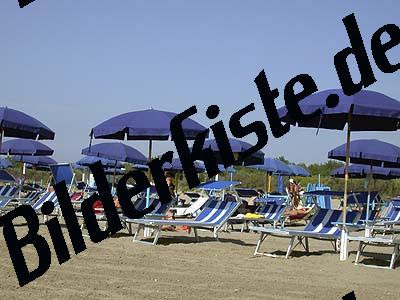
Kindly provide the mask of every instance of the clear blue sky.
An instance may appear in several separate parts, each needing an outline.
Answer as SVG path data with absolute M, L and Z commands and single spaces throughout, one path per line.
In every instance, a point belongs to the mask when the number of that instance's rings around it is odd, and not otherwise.
M 307 73 L 313 76 L 320 90 L 340 87 L 333 64 L 333 55 L 350 44 L 341 19 L 351 13 L 355 13 L 371 60 L 370 37 L 381 26 L 388 23 L 400 24 L 400 1 L 395 1 L 287 1 L 186 1 L 38 0 L 24 9 L 19 8 L 16 0 L 1 0 L 0 5 L 0 105 L 22 110 L 38 118 L 56 132 L 56 139 L 45 143 L 55 149 L 55 158 L 60 161 L 74 161 L 80 158 L 81 149 L 87 146 L 90 128 L 116 114 L 152 107 L 158 109 L 180 112 L 196 103 L 200 112 L 193 118 L 206 126 L 213 124 L 204 116 L 207 105 L 220 104 L 221 118 L 227 123 L 231 114 L 251 102 L 255 102 L 257 111 L 250 114 L 246 121 L 263 120 L 267 123 L 254 81 L 255 76 L 264 68 L 271 85 L 282 92 L 287 80 L 300 73 Z M 271 133 L 268 145 L 263 149 L 267 156 L 275 157 L 281 155 L 294 162 L 321 162 L 326 160 L 328 150 L 345 142 L 345 132 L 321 130 L 317 137 L 315 129 L 292 128 L 291 132 L 280 139 L 274 139 Z M 373 64 L 378 82 L 369 88 L 400 100 L 400 72 L 384 75 Z M 354 133 L 353 138 L 377 138 L 400 145 L 399 133 L 384 133 Z M 172 142 L 157 142 L 154 147 L 156 155 L 175 148 Z M 146 153 L 147 143 L 131 141 L 128 144 Z M 400 47 L 391 51 L 391 57 L 399 61 Z M 256 136 L 249 136 L 246 140 L 253 143 Z M 283 104 L 281 96 L 277 106 Z

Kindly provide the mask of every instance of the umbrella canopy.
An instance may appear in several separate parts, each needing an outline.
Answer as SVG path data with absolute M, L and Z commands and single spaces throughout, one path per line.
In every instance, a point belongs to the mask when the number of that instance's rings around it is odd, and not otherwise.
M 0 154 L 18 155 L 31 156 L 44 156 L 53 154 L 54 150 L 40 142 L 34 140 L 22 139 L 13 139 L 4 142 L 1 147 L 1 151 Z
M 359 140 L 355 140 L 350 142 L 349 156 L 351 163 L 385 167 L 389 168 L 391 167 L 396 168 L 400 168 L 400 148 L 392 144 L 374 139 L 361 139 Z M 329 158 L 344 161 L 346 160 L 346 144 L 343 144 L 329 151 L 328 156 Z
M 0 170 L 0 181 L 3 182 L 16 182 L 15 178 L 10 174 L 6 171 L 4 170 Z
M 116 161 L 122 161 L 132 163 L 137 163 L 142 164 L 146 163 L 147 159 L 144 155 L 134 148 L 124 144 L 120 142 L 113 142 L 109 143 L 102 143 L 93 145 L 82 150 L 83 155 L 99 157 L 108 159 Z
M 286 165 L 291 169 L 294 176 L 308 177 L 312 175 L 307 171 L 307 170 L 300 166 L 292 164 L 291 164 Z
M 4 169 L 8 168 L 12 166 L 12 164 L 9 160 L 1 158 L 0 159 L 0 169 Z
M 377 167 L 372 167 L 372 174 L 369 166 L 356 164 L 349 165 L 348 175 L 352 178 L 366 178 L 370 174 L 375 179 L 381 179 L 385 180 L 399 178 L 400 176 L 400 169 L 389 168 Z M 341 167 L 334 170 L 330 173 L 330 176 L 338 178 L 344 178 L 345 172 L 345 167 Z
M 183 168 L 181 162 L 179 158 L 173 158 L 172 163 L 173 164 L 166 162 L 163 166 L 164 170 L 175 171 L 183 171 Z M 200 163 L 196 161 L 194 163 L 195 168 L 198 173 L 204 172 L 205 170 L 205 166 Z
M 236 173 L 237 172 L 235 168 L 232 166 L 228 166 L 230 167 L 225 168 L 223 164 L 218 164 L 218 168 L 220 172 L 232 173 Z
M 163 111 L 152 109 L 146 109 L 148 110 L 135 111 L 118 115 L 107 120 L 92 128 L 91 133 L 94 138 L 113 139 L 122 140 L 126 139 L 131 140 L 168 140 L 171 134 L 170 129 L 170 121 L 178 114 L 171 112 Z M 182 124 L 183 130 L 187 139 L 194 139 L 197 134 L 207 129 L 192 119 L 186 119 Z
M 371 91 L 363 90 L 352 96 L 345 95 L 341 89 L 333 89 L 315 93 L 305 98 L 299 102 L 299 106 L 304 114 L 309 114 L 321 108 L 322 113 L 321 115 L 305 122 L 298 122 L 297 125 L 301 127 L 324 128 L 342 130 L 347 123 L 347 132 L 345 174 L 342 222 L 346 224 L 347 197 L 348 175 L 348 167 L 350 162 L 349 155 L 349 148 L 351 131 L 397 131 L 400 127 L 400 102 L 394 99 L 380 93 Z M 340 260 L 347 260 L 348 254 L 347 245 L 348 247 L 347 233 L 342 229 L 341 236 Z M 295 122 L 290 116 L 286 107 L 283 107 L 278 110 L 279 117 L 283 120 L 294 124 Z M 339 101 L 336 106 L 328 105 L 328 98 L 332 95 L 338 95 Z
M 254 146 L 244 141 L 232 138 L 229 138 L 229 141 L 231 148 L 236 160 L 239 158 L 239 154 Z M 236 164 L 241 165 L 249 165 L 262 164 L 264 157 L 264 153 L 260 150 L 254 153 L 247 157 L 242 161 L 238 160 Z M 205 141 L 203 148 L 211 148 L 213 151 L 217 161 L 217 163 L 222 163 L 221 155 L 216 141 L 215 139 L 210 139 Z
M 262 170 L 268 173 L 269 174 L 286 175 L 287 176 L 294 175 L 293 171 L 286 164 L 280 160 L 272 158 L 265 158 L 263 164 L 253 165 L 249 167 L 261 170 Z
M 271 176 L 272 174 L 289 176 L 294 175 L 291 169 L 283 162 L 277 159 L 271 158 L 265 158 L 263 164 L 249 166 L 252 168 L 265 171 L 268 175 L 267 182 L 268 180 L 267 187 L 266 187 L 269 194 L 271 191 Z
M 102 163 L 103 167 L 112 168 L 116 167 L 117 168 L 122 168 L 123 166 L 121 162 L 100 157 L 90 156 L 85 156 L 76 162 L 76 165 L 83 166 L 88 166 L 98 161 L 99 161 Z
M 345 95 L 341 89 L 332 89 L 319 92 L 311 95 L 299 102 L 299 106 L 304 114 L 309 114 L 318 109 L 322 109 L 322 115 L 306 122 L 298 123 L 298 126 L 303 127 L 321 128 L 343 130 L 348 120 L 348 115 L 351 111 L 351 118 L 350 131 L 394 131 L 400 129 L 400 102 L 383 94 L 373 91 L 363 90 L 352 96 Z M 333 108 L 326 107 L 326 99 L 330 94 L 335 94 L 339 96 L 339 104 Z M 289 115 L 286 107 L 283 107 L 278 110 L 279 117 L 284 121 L 294 124 L 293 120 Z
M 11 109 L 7 107 L 0 107 L 0 130 L 3 134 L 3 136 L 10 137 L 16 137 L 30 139 L 44 139 L 53 140 L 55 136 L 54 132 L 42 123 L 36 119 L 24 113 L 17 110 Z M 1 145 L 1 139 L 0 142 Z
M 13 160 L 25 163 L 36 166 L 47 166 L 57 164 L 57 162 L 53 159 L 47 156 L 15 156 L 14 155 Z

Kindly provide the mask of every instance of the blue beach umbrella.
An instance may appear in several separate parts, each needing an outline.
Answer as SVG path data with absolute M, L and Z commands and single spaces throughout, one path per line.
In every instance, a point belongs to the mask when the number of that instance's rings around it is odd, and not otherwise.
M 0 151 L 2 147 L 2 141 L 3 137 L 12 137 L 28 139 L 33 139 L 44 140 L 42 139 L 50 140 L 54 140 L 55 133 L 45 125 L 41 122 L 34 118 L 20 111 L 16 110 L 6 107 L 0 107 Z
M 346 171 L 345 178 L 343 212 L 343 223 L 346 222 L 348 176 L 347 172 L 350 161 L 349 157 L 350 131 L 397 131 L 400 127 L 400 102 L 383 94 L 373 91 L 363 90 L 351 96 L 345 95 L 341 89 L 332 89 L 315 93 L 305 98 L 299 102 L 299 107 L 304 114 L 308 114 L 320 109 L 323 114 L 305 122 L 297 122 L 298 127 L 323 128 L 328 129 L 343 130 L 347 123 L 346 161 L 345 166 Z M 340 260 L 346 260 L 348 256 L 347 246 L 348 244 L 346 233 L 342 230 Z M 277 111 L 281 120 L 292 124 L 296 123 L 290 115 L 286 107 L 282 107 Z M 340 102 L 330 101 L 338 96 Z M 331 104 L 337 104 L 336 106 Z
M 57 161 L 47 156 L 15 156 L 14 155 L 13 160 L 36 166 L 48 167 L 50 165 L 57 164 Z
M 283 162 L 277 159 L 273 158 L 265 158 L 263 164 L 253 165 L 249 166 L 249 167 L 264 171 L 267 173 L 268 177 L 268 185 L 267 190 L 269 194 L 271 191 L 271 175 L 280 175 L 289 176 L 294 175 L 293 171 Z
M 134 148 L 130 146 L 124 144 L 120 142 L 112 142 L 110 143 L 100 143 L 86 148 L 82 150 L 82 154 L 84 155 L 107 159 L 115 161 L 115 165 L 120 161 L 124 162 L 144 164 L 147 160 L 145 156 L 140 152 Z
M 348 170 L 348 174 L 350 178 L 359 178 L 357 179 L 366 178 L 369 174 L 372 178 L 377 179 L 388 180 L 393 179 L 400 178 L 400 169 L 396 168 L 386 168 L 373 166 L 371 171 L 370 166 L 357 164 L 350 165 Z M 331 177 L 340 178 L 344 178 L 345 174 L 345 167 L 341 167 L 332 171 L 330 174 Z
M 345 144 L 339 146 L 329 151 L 328 158 L 345 161 L 347 156 L 350 162 L 358 164 L 363 164 L 369 166 L 368 176 L 373 176 L 373 166 L 400 168 L 400 147 L 374 139 L 362 139 L 349 142 L 349 148 L 347 149 Z M 366 216 L 369 217 L 369 204 L 370 197 L 368 197 Z M 370 185 L 368 182 L 368 194 L 370 194 Z M 345 174 L 349 172 L 349 168 L 347 168 L 347 172 Z
M 291 169 L 294 176 L 308 177 L 312 175 L 307 171 L 307 170 L 300 166 L 292 164 L 291 164 L 286 165 Z
M 134 148 L 130 146 L 124 144 L 120 142 L 112 142 L 108 143 L 100 143 L 86 148 L 81 151 L 83 155 L 91 156 L 108 159 L 110 160 L 114 160 L 114 171 L 118 163 L 118 161 L 127 162 L 135 164 L 135 163 L 142 164 L 146 163 L 147 159 L 143 154 Z M 113 187 L 115 184 L 115 174 L 114 172 L 113 181 Z
M 3 142 L 0 154 L 11 155 L 35 156 L 45 156 L 53 154 L 54 150 L 47 146 L 42 143 L 35 140 L 21 139 L 13 139 Z
M 236 160 L 237 160 L 236 165 L 245 165 L 245 166 L 257 164 L 262 164 L 264 157 L 264 153 L 260 150 L 254 153 L 242 160 L 239 159 L 239 154 L 253 147 L 250 143 L 240 140 L 232 138 L 229 138 L 229 142 L 233 153 Z M 209 139 L 205 141 L 203 149 L 209 148 L 213 151 L 217 161 L 219 164 L 223 162 L 219 150 L 217 143 L 215 139 Z
M 85 156 L 76 162 L 76 165 L 82 166 L 86 167 L 98 161 L 100 161 L 103 166 L 107 168 L 112 167 L 122 168 L 122 163 L 118 161 L 116 164 L 115 160 L 112 160 L 100 157 L 90 156 Z
M 148 161 L 151 161 L 152 151 L 152 141 L 159 140 L 167 140 L 171 137 L 170 124 L 172 119 L 177 115 L 176 113 L 152 109 L 146 109 L 148 110 L 135 111 L 122 114 L 113 117 L 103 122 L 92 128 L 90 134 L 91 138 L 111 139 L 120 140 L 145 140 L 149 141 L 148 156 Z M 192 119 L 188 118 L 182 124 L 182 129 L 187 140 L 194 140 L 197 134 L 207 129 Z
M 157 140 L 164 141 L 169 139 L 171 135 L 170 126 L 171 120 L 178 114 L 171 112 L 151 109 L 134 111 L 115 116 L 93 127 L 90 133 L 91 139 L 95 138 L 123 140 L 146 140 L 149 142 L 148 151 L 148 161 L 150 161 L 152 157 L 152 147 L 153 141 Z M 194 140 L 198 133 L 199 133 L 207 129 L 189 117 L 182 122 L 182 129 L 187 140 Z M 147 197 L 147 207 L 149 204 L 150 189 L 148 189 L 146 199 Z M 148 176 L 151 181 L 151 173 L 148 169 Z
M 396 146 L 392 144 L 374 139 L 360 139 L 358 140 L 354 140 L 350 142 L 349 155 L 350 162 L 356 164 L 362 164 L 372 166 L 377 166 L 389 168 L 400 168 L 400 147 Z M 328 158 L 344 161 L 346 160 L 346 143 L 331 150 L 328 154 Z

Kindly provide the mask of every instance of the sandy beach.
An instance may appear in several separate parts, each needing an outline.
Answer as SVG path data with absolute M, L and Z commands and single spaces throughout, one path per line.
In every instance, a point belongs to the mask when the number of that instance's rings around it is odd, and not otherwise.
M 3 236 L 0 240 L 0 257 L 1 273 L 0 288 L 3 299 L 36 299 L 40 298 L 73 299 L 79 298 L 94 299 L 104 298 L 123 299 L 299 299 L 338 299 L 354 289 L 357 299 L 395 299 L 400 291 L 399 281 L 400 275 L 399 270 L 383 270 L 354 265 L 356 244 L 352 242 L 350 258 L 347 262 L 340 262 L 338 254 L 334 253 L 330 243 L 314 240 L 310 241 L 310 254 L 306 254 L 301 248 L 297 248 L 290 259 L 264 257 L 252 257 L 258 235 L 254 233 L 226 232 L 221 233 L 219 242 L 212 238 L 212 234 L 207 231 L 200 231 L 201 243 L 196 243 L 193 235 L 189 236 L 184 232 L 164 232 L 157 246 L 149 246 L 132 242 L 132 238 L 123 229 L 120 233 L 94 245 L 89 238 L 85 238 L 87 250 L 78 255 L 71 254 L 71 259 L 63 265 L 59 265 L 52 247 L 52 264 L 49 270 L 40 278 L 21 288 L 18 283 Z M 287 247 L 289 239 L 272 238 L 264 243 L 263 250 L 283 254 Z M 37 256 L 33 247 L 25 247 L 23 251 L 30 269 L 35 267 Z M 42 223 L 40 233 L 50 242 L 46 228 Z M 24 225 L 16 227 L 19 237 L 27 231 Z M 72 249 L 65 227 L 64 234 L 70 249 Z

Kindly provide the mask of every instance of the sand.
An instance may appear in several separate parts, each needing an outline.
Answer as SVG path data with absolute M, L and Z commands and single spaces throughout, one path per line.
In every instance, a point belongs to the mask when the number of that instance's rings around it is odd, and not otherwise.
M 400 268 L 393 270 L 374 269 L 354 265 L 356 244 L 352 242 L 350 260 L 340 263 L 338 254 L 334 253 L 330 243 L 314 240 L 310 241 L 311 252 L 307 254 L 300 248 L 293 252 L 293 258 L 288 259 L 264 257 L 252 257 L 259 234 L 234 232 L 220 234 L 220 241 L 215 241 L 209 231 L 200 231 L 201 243 L 196 243 L 194 237 L 184 232 L 165 232 L 156 247 L 131 242 L 133 238 L 123 230 L 118 234 L 95 245 L 86 237 L 87 250 L 77 256 L 71 251 L 71 259 L 62 265 L 58 264 L 53 248 L 51 267 L 43 276 L 23 287 L 19 287 L 3 236 L 0 237 L 0 266 L 1 270 L 0 283 L 1 299 L 102 299 L 106 298 L 121 299 L 239 299 L 338 299 L 354 289 L 357 299 L 396 299 L 400 293 Z M 270 237 L 265 243 L 263 250 L 283 254 L 290 240 Z M 33 247 L 25 247 L 24 253 L 30 269 L 35 267 L 37 256 Z M 40 232 L 50 243 L 50 239 L 45 225 L 40 225 Z M 22 236 L 26 230 L 25 226 L 17 226 L 17 232 Z M 71 243 L 64 227 L 64 235 L 70 248 Z M 384 249 L 371 247 L 369 251 L 390 251 Z M 372 258 L 366 257 L 365 262 Z M 387 255 L 381 258 L 389 259 Z

